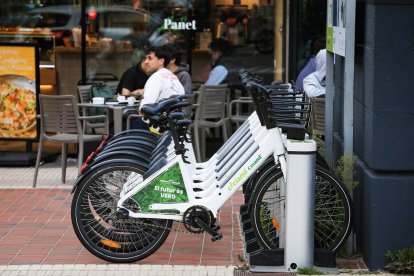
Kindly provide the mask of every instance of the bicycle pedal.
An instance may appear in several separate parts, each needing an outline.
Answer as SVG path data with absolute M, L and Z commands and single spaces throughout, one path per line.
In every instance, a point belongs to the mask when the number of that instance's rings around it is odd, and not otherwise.
M 222 239 L 222 234 L 218 233 L 214 228 L 218 227 L 216 226 L 213 228 L 208 225 L 198 217 L 195 217 L 194 220 L 195 223 L 202 229 L 208 233 L 212 236 L 212 241 L 214 241 Z

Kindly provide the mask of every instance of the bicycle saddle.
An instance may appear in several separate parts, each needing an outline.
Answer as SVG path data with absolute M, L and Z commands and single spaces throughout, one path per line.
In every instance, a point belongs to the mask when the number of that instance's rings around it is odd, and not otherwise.
M 184 95 L 180 95 L 176 96 L 175 97 L 180 100 L 186 99 L 191 97 L 193 95 L 185 94 Z
M 169 118 L 175 120 L 183 119 L 186 118 L 186 114 L 183 112 L 172 112 L 171 114 L 170 112 Z
M 175 104 L 169 108 L 169 110 L 173 110 L 178 109 L 185 107 L 191 106 L 192 104 L 193 103 L 182 101 L 184 102 L 179 102 L 176 104 Z
M 163 102 L 170 99 L 177 99 L 181 101 L 181 100 L 186 99 L 192 96 L 190 95 L 185 94 L 183 95 L 173 95 L 167 98 L 162 98 L 164 99 L 159 100 L 159 103 Z
M 178 126 L 183 126 L 190 125 L 192 122 L 192 120 L 186 119 L 181 119 L 183 120 L 178 120 L 175 124 Z
M 163 111 L 167 109 L 173 105 L 179 102 L 180 100 L 176 98 L 172 98 L 161 102 L 152 104 L 147 104 L 142 107 L 141 108 L 141 112 L 142 112 L 146 115 L 154 115 Z

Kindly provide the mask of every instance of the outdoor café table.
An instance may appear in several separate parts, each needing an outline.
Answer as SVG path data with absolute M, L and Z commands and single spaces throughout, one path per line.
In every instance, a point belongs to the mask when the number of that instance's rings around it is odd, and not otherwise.
M 122 126 L 123 110 L 127 108 L 131 108 L 131 105 L 127 105 L 126 103 L 120 103 L 113 101 L 110 102 L 106 102 L 105 104 L 84 103 L 78 103 L 79 108 L 80 107 L 102 107 L 106 108 L 111 111 L 112 111 L 112 117 L 114 125 L 114 134 L 118 133 L 122 131 Z M 139 104 L 137 100 L 133 106 L 137 108 L 138 108 Z

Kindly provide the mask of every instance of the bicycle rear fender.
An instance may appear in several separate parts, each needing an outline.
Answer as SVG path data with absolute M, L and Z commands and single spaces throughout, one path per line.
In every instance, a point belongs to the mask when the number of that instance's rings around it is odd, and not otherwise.
M 96 158 L 92 161 L 90 165 L 92 165 L 95 163 L 100 163 L 110 159 L 131 159 L 143 162 L 143 163 L 148 164 L 148 159 L 142 156 L 139 151 L 121 150 L 117 150 L 115 151 L 104 152 L 102 155 L 97 155 Z
M 130 145 L 120 145 L 103 150 L 100 154 L 105 154 L 110 152 L 123 150 L 130 151 L 138 151 L 146 157 L 151 158 L 153 149 L 149 149 L 144 146 L 142 148 L 140 144 L 137 144 L 132 146 Z
M 143 140 L 135 138 L 136 139 L 130 138 L 132 139 L 122 139 L 118 141 L 114 141 L 113 143 L 107 144 L 104 149 L 105 150 L 114 147 L 125 145 L 133 146 L 137 145 L 151 149 L 151 150 L 155 148 L 157 144 L 156 142 Z
M 95 170 L 105 165 L 113 163 L 122 163 L 126 165 L 139 166 L 143 171 L 147 171 L 148 167 L 146 163 L 129 159 L 123 158 L 121 159 L 113 159 L 104 161 L 93 166 L 86 172 L 83 174 L 78 176 L 77 180 L 75 181 L 74 186 L 71 192 L 72 193 L 76 192 L 77 187 L 81 185 L 82 181 L 84 178 Z
M 122 137 L 126 137 L 128 136 L 132 137 L 136 136 L 135 137 L 139 136 L 151 138 L 158 141 L 159 135 L 155 135 L 155 134 L 148 130 L 135 129 L 131 129 L 129 130 L 125 130 L 119 133 L 118 133 L 112 137 L 111 138 L 108 142 L 118 139 Z

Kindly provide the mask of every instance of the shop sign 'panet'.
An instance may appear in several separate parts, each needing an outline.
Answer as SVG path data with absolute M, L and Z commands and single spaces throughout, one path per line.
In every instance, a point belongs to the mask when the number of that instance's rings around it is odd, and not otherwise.
M 196 30 L 196 22 L 197 21 L 193 20 L 190 22 L 175 22 L 170 19 L 164 19 L 164 29 L 179 30 Z

